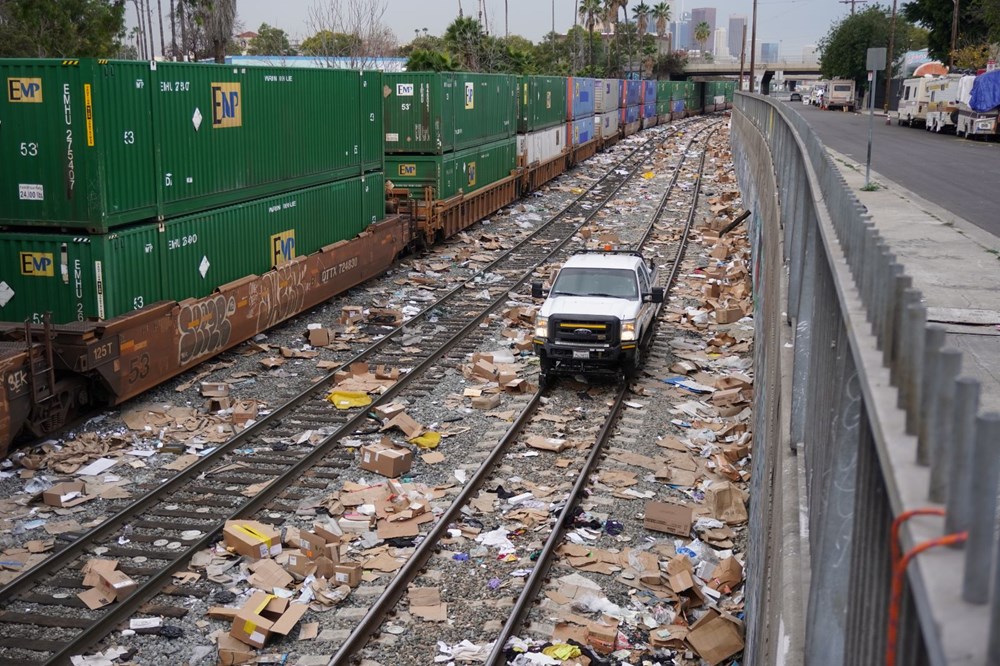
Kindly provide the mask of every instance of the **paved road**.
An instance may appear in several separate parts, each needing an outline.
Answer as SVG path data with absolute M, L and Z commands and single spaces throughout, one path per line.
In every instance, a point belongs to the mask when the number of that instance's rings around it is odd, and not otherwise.
M 967 141 L 948 134 L 938 134 L 919 129 L 896 125 L 886 126 L 884 117 L 876 115 L 874 124 L 872 169 L 880 174 L 992 234 L 1000 238 L 1000 142 Z M 852 158 L 862 164 L 866 163 L 868 115 L 820 110 L 816 107 L 788 102 L 788 106 L 803 115 L 828 147 Z

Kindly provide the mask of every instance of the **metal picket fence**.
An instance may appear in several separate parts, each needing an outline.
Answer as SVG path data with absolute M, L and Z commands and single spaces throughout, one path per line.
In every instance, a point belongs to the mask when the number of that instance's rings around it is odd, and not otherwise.
M 733 107 L 732 138 L 736 169 L 753 221 L 757 380 L 746 618 L 748 664 L 797 663 L 832 665 L 1000 664 L 1000 576 L 993 575 L 1000 550 L 996 520 L 1000 453 L 1000 414 L 978 414 L 980 383 L 960 376 L 962 353 L 946 347 L 945 327 L 929 323 L 921 295 L 803 117 L 767 97 L 738 93 Z

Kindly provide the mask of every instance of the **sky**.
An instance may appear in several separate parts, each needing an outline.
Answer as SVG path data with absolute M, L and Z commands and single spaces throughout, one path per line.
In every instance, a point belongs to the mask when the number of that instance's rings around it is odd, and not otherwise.
M 832 23 L 849 14 L 849 6 L 837 0 L 758 0 L 757 42 L 779 42 L 781 56 L 800 56 L 805 45 L 814 45 L 828 31 Z M 441 35 L 446 27 L 457 15 L 460 3 L 466 15 L 477 15 L 480 0 L 379 0 L 386 5 L 385 21 L 395 33 L 401 45 L 413 39 L 415 29 L 427 28 L 429 34 Z M 262 22 L 283 29 L 294 39 L 302 39 L 316 31 L 310 27 L 310 9 L 318 2 L 325 4 L 335 0 L 237 0 L 238 19 L 246 30 L 256 30 Z M 537 42 L 552 29 L 552 13 L 554 7 L 556 31 L 563 32 L 573 24 L 574 8 L 578 0 L 507 0 L 510 32 Z M 717 7 L 717 27 L 727 27 L 729 14 L 752 15 L 752 0 L 670 0 L 672 17 L 697 7 Z M 505 0 L 483 0 L 486 6 L 486 21 L 492 34 L 503 34 Z M 133 6 L 129 3 L 129 25 L 135 25 Z M 630 0 L 628 9 L 637 4 L 639 0 Z M 647 4 L 655 4 L 655 0 L 647 0 Z

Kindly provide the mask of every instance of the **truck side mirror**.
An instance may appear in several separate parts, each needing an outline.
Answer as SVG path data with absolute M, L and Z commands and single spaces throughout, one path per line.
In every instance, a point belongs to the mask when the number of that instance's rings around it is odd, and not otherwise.
M 662 303 L 664 300 L 664 289 L 661 287 L 653 287 L 651 293 L 651 299 L 653 303 Z
M 543 298 L 543 294 L 542 283 L 537 281 L 531 283 L 531 294 L 533 298 Z

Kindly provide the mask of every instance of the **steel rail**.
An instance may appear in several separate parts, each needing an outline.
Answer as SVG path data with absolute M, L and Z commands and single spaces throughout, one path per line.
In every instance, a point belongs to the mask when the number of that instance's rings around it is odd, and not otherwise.
M 507 293 L 530 278 L 534 270 L 563 248 L 573 239 L 576 230 L 588 223 L 635 174 L 641 165 L 641 161 L 620 181 L 595 209 L 583 218 L 569 235 L 524 273 L 522 277 L 495 299 L 482 311 L 410 372 L 375 400 L 371 406 L 362 410 L 323 440 L 310 452 L 248 502 L 230 511 L 226 518 L 148 579 L 128 598 L 106 611 L 104 615 L 72 639 L 45 663 L 68 663 L 69 657 L 80 653 L 103 638 L 113 627 L 136 611 L 146 601 L 156 596 L 174 573 L 184 566 L 192 554 L 210 545 L 227 519 L 238 518 L 258 511 L 282 492 L 320 459 L 334 449 L 334 444 L 366 421 L 370 407 L 388 402 L 476 328 L 495 308 L 507 301 Z M 189 468 L 142 498 L 123 512 L 129 514 L 121 522 L 153 505 L 165 495 L 182 486 L 184 481 L 205 470 L 205 465 L 195 469 Z M 251 428 L 234 438 L 224 446 L 230 449 L 257 431 L 266 422 L 276 419 L 301 402 L 328 381 L 329 377 L 307 389 Z M 91 542 L 111 531 L 113 518 L 74 544 L 58 554 L 61 564 L 71 561 Z M 544 228 L 549 228 L 569 209 L 581 201 L 582 195 L 545 225 L 477 274 L 483 273 L 507 258 Z M 464 288 L 467 280 L 420 313 L 414 320 Z M 656 139 L 650 139 L 617 164 L 624 164 Z M 341 367 L 348 366 L 386 341 L 386 337 Z M 44 571 L 33 577 L 39 578 L 58 566 L 47 559 Z M 20 590 L 34 581 L 20 578 Z M 591 187 L 588 192 L 606 180 L 606 176 Z M 397 328 L 393 333 L 400 331 L 405 325 Z
M 581 194 L 559 211 L 546 223 L 509 250 L 427 306 L 422 311 L 355 355 L 296 395 L 290 398 L 267 415 L 219 446 L 215 450 L 148 493 L 30 569 L 0 589 L 0 599 L 8 599 L 13 595 L 23 591 L 39 578 L 63 567 L 81 554 L 86 544 L 105 537 L 139 514 L 155 504 L 159 498 L 181 487 L 189 480 L 211 469 L 220 458 L 238 447 L 251 437 L 265 430 L 329 383 L 337 373 L 376 353 L 418 321 L 452 297 L 467 289 L 467 285 L 505 261 L 513 254 L 565 216 L 611 174 L 653 142 L 652 138 L 639 146 Z M 601 201 L 600 206 L 584 220 L 583 225 L 620 190 L 620 185 Z M 631 173 L 638 170 L 638 164 Z
M 546 542 L 520 594 L 485 663 L 491 666 L 496 666 L 503 663 L 504 648 L 509 639 L 522 625 L 543 584 L 547 581 L 549 570 L 553 562 L 556 549 L 562 542 L 574 509 L 580 500 L 598 459 L 602 455 L 604 447 L 611 438 L 612 426 L 616 423 L 629 388 L 628 382 L 623 382 L 613 409 L 574 486 L 549 538 Z M 702 153 L 692 203 L 685 225 L 681 243 L 678 248 L 665 288 L 668 292 L 674 286 L 685 252 L 690 229 L 696 214 L 701 181 L 710 134 L 706 141 L 706 146 Z M 656 332 L 661 328 L 657 319 Z
M 383 593 L 358 624 L 331 659 L 330 664 L 345 664 L 356 659 L 357 654 L 407 591 L 409 585 L 419 574 L 426 562 L 437 548 L 450 523 L 489 477 L 497 463 L 516 440 L 528 419 L 533 415 L 545 391 L 539 390 L 523 412 L 491 451 L 487 458 L 435 526 L 388 585 Z M 629 388 L 628 383 L 623 381 L 613 405 L 580 475 L 556 521 L 553 535 L 558 534 L 559 539 L 549 538 L 525 586 L 540 586 L 541 578 L 534 582 L 536 574 L 546 555 L 551 556 L 561 539 L 563 531 L 561 527 L 570 515 L 605 443 L 610 437 L 611 430 L 617 420 Z M 675 174 L 663 196 L 644 238 L 648 236 L 657 221 L 676 182 L 680 169 L 679 164 Z M 694 218 L 698 198 L 696 189 L 686 225 L 690 225 Z M 716 131 L 718 123 L 699 129 L 688 146 L 706 130 Z M 513 612 L 503 630 L 507 631 L 515 616 Z M 703 168 L 705 151 L 703 151 L 699 168 Z M 496 641 L 501 648 L 506 639 Z M 528 598 L 534 598 L 537 588 Z

